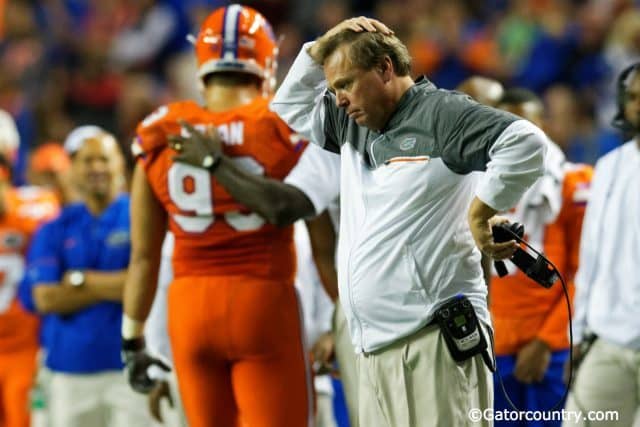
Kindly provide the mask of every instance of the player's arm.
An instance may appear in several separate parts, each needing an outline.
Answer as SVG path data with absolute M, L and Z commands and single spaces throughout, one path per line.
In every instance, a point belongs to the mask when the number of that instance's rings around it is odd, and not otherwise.
M 577 271 L 582 228 L 586 209 L 586 205 L 580 200 L 576 201 L 576 194 L 580 189 L 579 184 L 582 184 L 582 192 L 589 185 L 591 178 L 591 170 L 586 168 L 578 174 L 570 173 L 564 179 L 563 206 L 556 222 L 549 227 L 557 228 L 548 232 L 563 236 L 563 261 L 560 267 L 566 281 L 570 301 L 573 301 L 575 290 L 574 278 Z M 552 343 L 554 338 L 561 341 L 566 337 L 568 320 L 566 302 L 564 298 L 560 298 L 549 313 L 538 334 L 539 338 Z M 576 181 L 575 176 L 581 177 Z
M 302 191 L 295 187 L 277 180 L 248 173 L 239 167 L 228 157 L 223 154 L 219 135 L 215 129 L 205 134 L 197 130 L 187 122 L 181 122 L 182 126 L 188 130 L 190 135 L 186 137 L 177 135 L 170 137 L 169 142 L 172 148 L 180 153 L 173 159 L 193 166 L 206 168 L 214 175 L 217 181 L 230 193 L 233 198 L 264 218 L 270 223 L 279 226 L 289 225 L 299 219 L 315 215 L 314 205 Z
M 133 389 L 142 393 L 149 393 L 157 382 L 148 375 L 148 368 L 155 365 L 166 371 L 171 370 L 164 362 L 147 354 L 144 336 L 144 323 L 150 311 L 156 293 L 158 273 L 161 259 L 161 250 L 166 231 L 166 212 L 154 195 L 145 175 L 142 165 L 138 162 L 134 170 L 131 194 L 131 255 L 124 288 L 122 332 L 122 352 L 128 380 Z
M 330 217 L 327 210 L 324 213 L 317 217 L 306 221 L 313 257 L 325 291 L 334 302 L 338 300 L 338 283 L 335 262 L 336 234 Z
M 142 167 L 138 162 L 134 170 L 132 182 L 131 201 L 131 253 L 129 266 L 124 284 L 123 310 L 126 319 L 135 324 L 129 338 L 142 336 L 143 324 L 149 313 L 155 294 L 157 283 L 158 270 L 160 263 L 162 243 L 166 232 L 166 212 L 154 195 Z
M 220 184 L 231 194 L 233 198 L 264 218 L 270 223 L 279 226 L 283 226 L 291 224 L 297 220 L 315 215 L 315 210 L 313 204 L 302 191 L 295 187 L 277 180 L 250 174 L 239 168 L 227 157 L 223 156 L 220 160 L 219 166 L 212 172 Z
M 161 257 L 161 250 L 166 231 L 166 212 L 154 195 L 145 175 L 142 165 L 138 163 L 135 168 L 132 181 L 131 200 L 131 256 L 124 287 L 122 333 L 123 340 L 122 348 L 129 384 L 138 392 L 147 393 L 154 387 L 155 381 L 148 376 L 148 368 L 154 364 L 167 371 L 169 367 L 161 361 L 147 354 L 145 350 L 144 331 L 144 323 L 150 311 L 156 291 L 158 273 Z

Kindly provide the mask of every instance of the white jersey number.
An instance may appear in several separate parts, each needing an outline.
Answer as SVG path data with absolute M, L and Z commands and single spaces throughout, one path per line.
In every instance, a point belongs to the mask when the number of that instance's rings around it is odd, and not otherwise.
M 170 168 L 168 174 L 168 181 L 169 195 L 174 204 L 183 212 L 193 213 L 195 215 L 185 215 L 178 213 L 172 215 L 173 219 L 185 232 L 200 233 L 204 231 L 214 223 L 214 204 L 211 185 L 211 176 L 207 170 L 176 162 Z M 240 231 L 249 231 L 258 229 L 265 223 L 264 219 L 255 213 L 243 214 L 239 212 L 226 212 L 225 217 L 226 222 L 234 229 Z M 231 158 L 239 167 L 257 175 L 264 175 L 264 169 L 254 158 L 247 156 Z

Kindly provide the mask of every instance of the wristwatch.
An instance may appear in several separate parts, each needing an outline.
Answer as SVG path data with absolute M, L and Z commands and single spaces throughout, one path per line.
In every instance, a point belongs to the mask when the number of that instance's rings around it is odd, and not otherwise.
M 213 154 L 208 154 L 203 158 L 202 163 L 202 167 L 212 172 L 214 171 L 220 162 L 221 158 L 221 156 L 215 156 L 215 158 Z
M 68 278 L 70 285 L 76 287 L 80 287 L 84 285 L 86 279 L 85 274 L 83 271 L 79 270 L 71 270 Z

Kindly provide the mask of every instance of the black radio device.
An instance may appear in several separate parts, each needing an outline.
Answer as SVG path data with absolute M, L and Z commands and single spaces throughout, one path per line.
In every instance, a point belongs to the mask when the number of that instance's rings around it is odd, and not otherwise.
M 482 353 L 482 357 L 489 368 L 493 371 L 495 370 L 493 358 L 489 356 L 487 341 L 483 333 L 478 319 L 471 303 L 464 295 L 459 294 L 447 301 L 436 310 L 435 315 L 435 319 L 439 326 L 448 348 L 454 360 L 461 362 L 477 354 Z
M 558 279 L 557 272 L 544 256 L 540 254 L 535 258 L 523 249 L 519 247 L 515 252 L 510 259 L 514 264 L 530 278 L 546 288 L 550 288 Z M 524 226 L 518 223 L 513 223 L 509 224 L 500 224 L 492 226 L 492 231 L 494 242 L 498 243 L 505 242 L 512 240 L 528 245 L 524 240 Z M 495 261 L 494 264 L 498 275 L 502 277 L 508 274 L 503 261 Z

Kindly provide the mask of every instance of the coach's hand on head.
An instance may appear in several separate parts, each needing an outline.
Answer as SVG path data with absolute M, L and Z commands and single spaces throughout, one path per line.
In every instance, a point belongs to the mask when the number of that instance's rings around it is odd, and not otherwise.
M 319 38 L 317 42 L 309 50 L 309 55 L 318 62 L 316 53 L 317 51 L 317 47 L 324 41 L 328 40 L 334 35 L 339 33 L 344 30 L 349 29 L 355 32 L 379 32 L 388 35 L 394 34 L 394 32 L 381 22 L 375 19 L 360 16 L 360 17 L 351 18 L 343 21 L 327 31 L 324 35 Z
M 509 258 L 514 254 L 518 246 L 515 240 L 502 243 L 494 243 L 491 227 L 493 225 L 509 222 L 506 218 L 494 215 L 498 212 L 486 204 L 476 197 L 475 197 L 471 204 L 468 214 L 468 223 L 472 234 L 477 246 L 481 251 L 495 260 L 499 260 Z
M 178 153 L 173 160 L 191 165 L 197 167 L 211 169 L 215 167 L 222 156 L 222 141 L 216 127 L 211 126 L 207 128 L 206 132 L 201 132 L 192 125 L 184 121 L 180 121 L 181 128 L 186 130 L 189 135 L 173 135 L 168 138 L 168 146 Z

